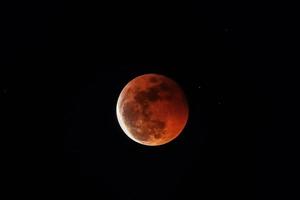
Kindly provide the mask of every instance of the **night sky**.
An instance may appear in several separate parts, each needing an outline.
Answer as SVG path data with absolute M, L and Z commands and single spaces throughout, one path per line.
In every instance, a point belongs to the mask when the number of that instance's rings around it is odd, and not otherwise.
M 273 120 L 271 116 L 274 112 L 266 86 L 261 86 L 268 80 L 260 78 L 268 71 L 252 64 L 251 54 L 245 52 L 245 22 L 242 18 L 242 10 L 234 9 L 233 5 L 222 3 L 217 5 L 200 3 L 171 4 L 153 3 L 113 3 L 59 2 L 54 1 L 50 3 L 23 4 L 15 7 L 15 12 L 8 14 L 10 31 L 7 35 L 15 39 L 4 43 L 6 50 L 2 62 L 5 67 L 1 69 L 2 96 L 12 97 L 13 110 L 22 112 L 18 117 L 23 125 L 14 129 L 29 128 L 29 134 L 25 135 L 18 131 L 18 137 L 29 142 L 18 142 L 32 150 L 17 153 L 21 159 L 20 164 L 14 167 L 18 177 L 28 177 L 19 183 L 27 185 L 25 180 L 37 180 L 36 190 L 41 192 L 41 196 L 55 196 L 60 195 L 64 198 L 133 200 L 168 199 L 265 199 L 270 188 L 265 187 L 266 179 L 262 168 L 265 157 L 260 152 L 267 149 L 261 146 L 271 135 L 263 136 Z M 143 146 L 129 139 L 119 126 L 116 115 L 116 105 L 120 92 L 127 83 L 135 77 L 147 73 L 155 73 L 164 75 L 176 81 L 182 88 L 186 95 L 190 111 L 187 125 L 178 138 L 168 144 L 155 147 Z M 29 171 L 38 172 L 37 176 L 30 175 Z M 15 89 L 21 93 L 14 93 Z M 20 170 L 17 166 L 24 166 Z M 33 154 L 38 156 L 31 158 Z
M 238 41 L 239 30 L 230 19 L 211 19 L 194 9 L 189 11 L 177 11 L 178 7 L 166 12 L 166 8 L 146 6 L 138 10 L 117 8 L 117 14 L 98 12 L 94 6 L 86 5 L 83 10 L 83 14 L 70 10 L 63 25 L 65 30 L 65 49 L 61 50 L 69 70 L 63 72 L 66 83 L 64 114 L 65 136 L 64 147 L 65 155 L 64 170 L 65 192 L 71 196 L 94 196 L 100 199 L 205 199 L 224 198 L 239 199 L 246 194 L 253 195 L 254 169 L 254 136 L 250 131 L 250 123 L 243 116 L 252 109 L 252 103 L 248 104 L 249 99 L 248 94 L 252 88 L 243 79 L 241 73 L 241 58 Z M 122 89 L 132 78 L 147 73 L 156 73 L 165 75 L 175 80 L 183 89 L 186 94 L 190 108 L 190 114 L 187 126 L 179 137 L 167 145 L 156 147 L 142 146 L 130 140 L 122 131 L 116 118 L 116 102 Z

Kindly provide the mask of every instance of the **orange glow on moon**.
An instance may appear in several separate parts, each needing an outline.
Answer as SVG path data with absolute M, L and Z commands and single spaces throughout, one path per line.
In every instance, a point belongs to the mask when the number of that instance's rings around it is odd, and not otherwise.
M 124 87 L 119 96 L 117 104 L 117 119 L 122 129 L 126 134 L 130 138 L 136 142 L 145 145 L 152 146 L 163 145 L 173 140 L 181 133 L 185 126 L 188 119 L 188 111 L 189 113 L 187 102 L 184 94 L 181 88 L 172 80 L 164 76 L 156 74 L 146 74 L 137 77 L 132 80 Z

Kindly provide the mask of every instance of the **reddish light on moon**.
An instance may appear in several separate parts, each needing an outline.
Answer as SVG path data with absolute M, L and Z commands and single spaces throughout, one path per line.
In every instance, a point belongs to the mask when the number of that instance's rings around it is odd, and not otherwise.
M 146 74 L 137 77 L 132 80 L 124 87 L 119 96 L 116 109 L 118 122 L 127 136 L 136 142 L 144 145 L 153 146 L 163 145 L 175 139 L 182 131 L 187 123 L 189 108 L 185 96 L 182 90 L 176 82 L 164 76 L 156 74 Z

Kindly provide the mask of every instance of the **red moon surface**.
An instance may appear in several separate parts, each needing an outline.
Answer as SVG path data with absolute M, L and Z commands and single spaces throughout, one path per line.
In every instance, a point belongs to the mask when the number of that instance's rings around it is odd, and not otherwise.
M 185 126 L 188 119 L 188 115 L 189 111 L 187 102 L 184 94 L 182 90 L 176 82 L 162 75 L 154 74 L 146 74 L 137 77 L 132 80 L 124 87 L 119 96 L 116 109 L 118 121 L 122 129 L 126 134 L 130 138 L 136 142 L 144 145 L 153 146 L 163 145 L 173 140 L 181 133 Z

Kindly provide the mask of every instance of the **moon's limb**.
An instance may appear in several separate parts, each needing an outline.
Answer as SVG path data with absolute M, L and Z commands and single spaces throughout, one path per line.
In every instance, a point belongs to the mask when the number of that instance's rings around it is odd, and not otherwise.
M 122 129 L 129 138 L 141 144 L 152 146 L 161 145 L 169 142 L 177 137 L 186 125 L 188 114 L 188 108 L 186 100 L 182 90 L 180 88 L 174 81 L 164 76 L 155 74 L 147 74 L 138 77 L 129 82 L 122 91 L 117 102 L 117 118 Z

